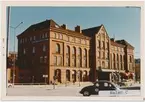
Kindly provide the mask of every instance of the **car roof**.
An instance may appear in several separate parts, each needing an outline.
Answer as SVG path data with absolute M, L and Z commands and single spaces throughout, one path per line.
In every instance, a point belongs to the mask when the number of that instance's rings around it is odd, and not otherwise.
M 99 82 L 107 82 L 112 83 L 110 81 L 104 80 L 99 80 L 94 83 Z

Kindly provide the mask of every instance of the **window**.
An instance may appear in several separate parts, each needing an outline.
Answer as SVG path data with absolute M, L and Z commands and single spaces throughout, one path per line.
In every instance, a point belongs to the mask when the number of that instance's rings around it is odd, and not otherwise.
M 44 63 L 47 63 L 47 56 L 45 56 L 44 59 Z
M 105 52 L 102 52 L 103 55 L 102 58 L 105 59 Z
M 60 36 L 56 33 L 55 32 L 56 36 L 57 40 L 59 37 Z
M 76 62 L 75 61 L 74 57 L 72 60 L 72 66 L 74 67 Z
M 26 51 L 25 48 L 24 48 L 23 52 L 25 55 Z
M 42 38 L 44 38 L 44 34 L 42 34 Z
M 75 55 L 76 51 L 75 47 L 73 47 L 72 52 L 73 55 Z
M 98 67 L 101 67 L 101 63 L 98 59 Z
M 100 46 L 100 41 L 98 39 L 97 44 L 98 49 Z
M 113 58 L 114 62 L 116 59 L 115 58 L 115 54 L 113 52 Z
M 117 53 L 117 61 L 119 61 L 119 55 Z
M 35 53 L 35 47 L 33 47 L 32 53 Z
M 33 36 L 33 40 L 36 40 L 36 38 L 37 37 Z
M 120 60 L 122 63 L 122 55 L 120 55 Z
M 108 52 L 106 52 L 106 58 L 108 61 L 109 57 Z
M 97 56 L 99 59 L 100 57 L 100 51 L 98 51 Z
M 56 53 L 60 53 L 60 45 L 58 44 L 56 44 Z
M 106 45 L 106 49 L 110 48 L 109 47 L 109 43 L 107 41 Z
M 46 39 L 48 36 L 46 31 L 45 36 Z
M 82 62 L 81 64 L 82 60 L 81 62 L 82 56 L 82 51 L 80 47 L 78 50 L 78 66 L 81 67 L 82 66 Z
M 104 83 L 104 86 L 107 87 L 108 87 L 108 83 Z
M 27 42 L 27 38 L 25 38 L 25 42 Z
M 43 63 L 43 57 L 41 55 L 40 59 L 40 63 Z
M 76 49 L 77 48 L 73 47 L 72 52 L 72 66 L 76 66 Z
M 105 42 L 103 40 L 103 49 L 105 49 Z
M 67 53 L 66 61 L 66 65 L 69 66 L 70 66 L 70 47 L 68 45 L 66 48 L 66 55 Z
M 62 65 L 62 57 L 59 56 L 58 59 L 58 64 L 59 66 Z
M 130 64 L 132 61 L 132 57 L 130 55 Z
M 30 41 L 32 41 L 32 37 L 30 37 Z
M 60 39 L 63 39 L 62 34 L 60 34 Z
M 101 48 L 101 43 L 99 39 L 98 44 L 99 42 L 99 48 Z
M 57 58 L 58 57 L 54 56 L 54 65 L 57 65 Z
M 68 57 L 66 57 L 66 66 L 70 66 L 70 58 Z
M 105 46 L 104 47 L 105 43 L 103 40 L 101 46 L 103 50 Z
M 66 48 L 66 54 L 70 54 L 70 47 L 68 45 Z
M 67 35 L 66 37 L 66 41 L 69 41 L 69 37 Z
M 22 42 L 24 43 L 25 42 L 23 37 Z
M 44 44 L 43 46 L 43 50 L 45 53 L 46 49 L 46 46 Z
M 22 39 L 21 38 L 20 43 L 22 43 Z
M 105 63 L 106 62 L 102 61 L 102 67 L 105 68 Z
M 86 68 L 87 66 L 87 50 L 85 48 L 84 59 L 84 64 Z

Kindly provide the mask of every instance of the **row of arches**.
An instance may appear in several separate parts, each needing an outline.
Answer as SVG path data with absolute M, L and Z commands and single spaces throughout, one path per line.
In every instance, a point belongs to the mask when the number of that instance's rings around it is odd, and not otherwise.
M 81 82 L 88 81 L 88 73 L 85 69 L 85 71 L 77 70 L 79 71 L 74 70 L 70 71 L 72 70 L 66 70 L 64 75 L 66 76 L 64 76 L 63 77 L 65 77 L 65 81 L 74 82 L 80 81 Z M 54 74 L 55 78 L 56 83 L 57 82 L 60 82 L 61 83 L 63 79 L 62 79 L 62 73 L 61 69 L 56 69 Z

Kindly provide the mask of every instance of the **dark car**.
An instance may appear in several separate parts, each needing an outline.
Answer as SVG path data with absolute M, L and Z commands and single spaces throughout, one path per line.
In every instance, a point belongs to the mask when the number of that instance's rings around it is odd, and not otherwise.
M 115 86 L 116 85 L 111 82 L 103 80 L 101 80 L 94 83 L 94 84 L 83 88 L 80 92 L 82 95 L 83 93 L 83 96 L 97 95 L 101 92 L 101 93 L 104 92 L 103 95 L 105 92 L 105 94 L 109 92 L 109 93 L 116 92 L 112 90 L 116 90 L 119 89 Z

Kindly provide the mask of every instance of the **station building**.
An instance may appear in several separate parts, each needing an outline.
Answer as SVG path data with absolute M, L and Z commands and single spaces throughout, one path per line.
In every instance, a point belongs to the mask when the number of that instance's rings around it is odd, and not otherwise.
M 126 70 L 134 72 L 134 47 L 124 40 L 117 40 L 110 38 L 104 26 L 105 25 L 101 25 L 96 27 L 84 29 L 77 25 L 74 30 L 69 30 L 65 24 L 61 25 L 61 26 L 51 19 L 32 25 L 19 35 L 17 36 L 18 40 L 18 65 L 20 69 L 25 69 L 30 71 L 30 78 L 36 83 L 45 82 L 50 83 L 54 81 L 54 80 L 59 83 L 73 82 L 77 82 L 79 81 L 83 82 L 88 81 L 95 81 L 96 79 L 111 80 L 110 76 L 112 72 L 125 72 Z

